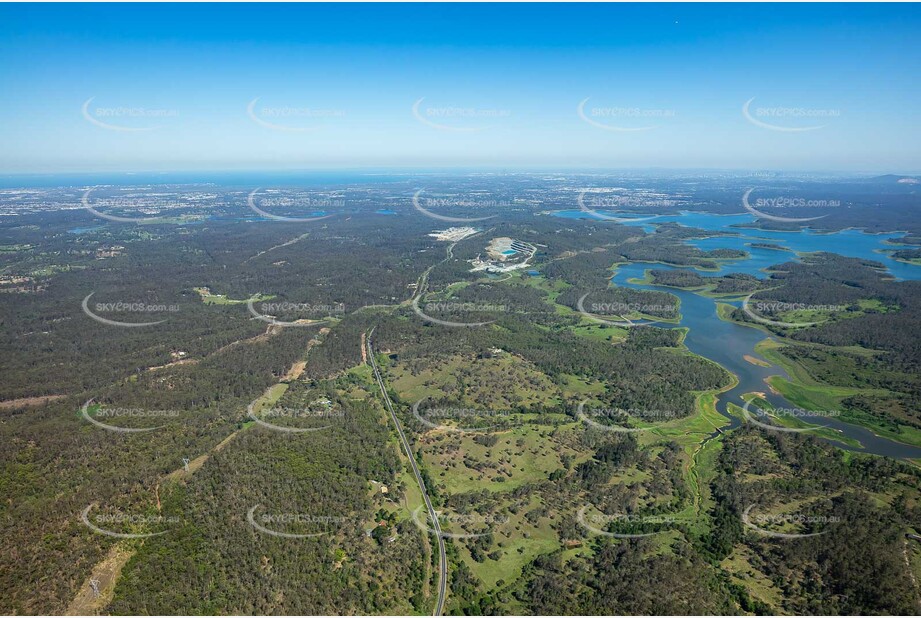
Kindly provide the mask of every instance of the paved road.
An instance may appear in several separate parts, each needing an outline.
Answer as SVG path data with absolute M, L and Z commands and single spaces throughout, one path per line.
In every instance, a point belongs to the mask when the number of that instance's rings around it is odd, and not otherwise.
M 447 577 L 447 564 L 444 538 L 433 506 L 430 500 L 422 477 L 414 457 L 408 440 L 395 413 L 393 405 L 385 386 L 384 381 L 375 360 L 372 344 L 373 327 L 366 337 L 367 353 L 370 363 L 387 408 L 395 425 L 404 450 L 407 456 L 420 489 L 434 529 L 438 539 L 440 569 L 438 598 L 433 615 L 438 616 L 442 615 L 446 593 Z

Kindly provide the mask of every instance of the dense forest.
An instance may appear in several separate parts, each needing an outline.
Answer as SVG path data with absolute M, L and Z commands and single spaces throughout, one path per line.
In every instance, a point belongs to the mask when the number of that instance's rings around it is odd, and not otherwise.
M 449 225 L 416 212 L 408 199 L 419 179 L 399 179 L 390 188 L 339 188 L 352 201 L 328 218 L 304 224 L 253 218 L 241 188 L 215 192 L 213 213 L 193 206 L 187 216 L 142 225 L 102 222 L 84 209 L 39 211 L 0 220 L 0 350 L 0 494 L 0 610 L 11 614 L 65 613 L 96 571 L 116 554 L 127 557 L 98 612 L 118 614 L 428 614 L 438 587 L 436 539 L 417 519 L 422 500 L 362 347 L 372 327 L 377 361 L 427 490 L 447 532 L 448 614 L 917 614 L 921 545 L 905 535 L 921 532 L 921 479 L 916 465 L 842 450 L 818 439 L 729 425 L 712 407 L 714 395 L 734 383 L 726 369 L 687 351 L 683 328 L 624 327 L 593 323 L 580 310 L 599 315 L 675 322 L 681 313 L 677 287 L 720 298 L 725 316 L 776 337 L 775 356 L 839 395 L 845 406 L 896 432 L 921 427 L 921 285 L 889 278 L 880 263 L 824 253 L 779 258 L 763 276 L 714 272 L 745 251 L 696 249 L 685 240 L 736 236 L 734 228 L 717 231 L 664 223 L 646 227 L 548 215 L 548 211 L 573 208 L 573 187 L 554 187 L 540 198 L 515 199 L 542 181 L 514 174 L 491 192 L 510 206 L 462 241 L 446 242 L 429 235 Z M 666 189 L 681 196 L 662 213 L 691 209 L 737 214 L 738 185 L 701 188 L 694 179 L 672 179 Z M 537 248 L 526 269 L 496 273 L 470 270 L 495 237 L 516 238 Z M 618 263 L 647 262 L 651 292 L 610 285 Z M 901 187 L 852 189 L 853 208 L 835 221 L 844 224 L 884 192 L 894 204 L 906 202 Z M 748 294 L 766 319 L 817 322 L 788 328 L 755 321 L 738 305 Z M 866 226 L 907 230 L 909 245 L 921 232 L 893 211 Z M 94 533 L 80 518 L 91 506 L 96 524 L 121 534 L 163 533 L 131 541 Z M 453 195 L 455 180 L 426 177 L 428 196 Z M 840 311 L 785 312 L 782 303 L 843 307 Z M 757 519 L 767 532 L 812 535 L 781 541 L 746 524 Z M 652 190 L 648 179 L 624 179 L 630 191 Z M 586 423 L 580 408 L 617 413 Z M 84 312 L 119 322 L 158 322 L 147 326 L 112 326 Z M 494 215 L 486 206 L 445 214 Z M 484 324 L 452 329 L 430 319 Z M 901 247 L 895 257 L 914 260 L 913 249 Z M 833 523 L 799 522 L 798 513 Z
M 147 541 L 125 570 L 110 611 L 119 614 L 162 614 L 179 607 L 190 613 L 291 614 L 350 614 L 424 610 L 420 592 L 426 573 L 424 541 L 418 529 L 405 521 L 396 530 L 396 542 L 379 544 L 366 531 L 377 527 L 376 510 L 400 500 L 394 479 L 401 466 L 378 403 L 342 400 L 334 402 L 345 409 L 345 417 L 323 431 L 291 435 L 265 429 L 250 429 L 218 453 L 201 472 L 163 499 L 163 510 L 182 513 L 182 524 L 165 535 Z M 265 525 L 275 531 L 296 534 L 321 534 L 312 538 L 281 538 L 256 531 L 247 521 L 247 512 L 258 504 L 263 512 L 280 517 Z M 369 479 L 394 487 L 387 501 L 370 490 Z M 276 405 L 283 408 L 297 404 L 287 393 Z M 300 521 L 286 522 L 283 516 L 300 515 Z M 149 595 L 152 589 L 163 590 L 163 594 Z M 184 559 L 195 555 L 194 564 Z

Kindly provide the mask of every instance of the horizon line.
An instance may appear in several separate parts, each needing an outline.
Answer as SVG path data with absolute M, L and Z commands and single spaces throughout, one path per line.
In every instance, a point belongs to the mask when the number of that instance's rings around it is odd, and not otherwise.
M 104 174 L 119 175 L 228 174 L 315 174 L 335 172 L 348 173 L 448 173 L 453 172 L 464 173 L 479 172 L 502 173 L 583 173 L 588 174 L 628 172 L 715 173 L 770 173 L 780 175 L 802 175 L 806 174 L 852 176 L 920 176 L 921 171 L 883 170 L 854 170 L 805 168 L 789 169 L 758 167 L 733 167 L 623 166 L 520 165 L 355 165 L 343 166 L 291 168 L 230 167 L 182 169 L 127 169 L 57 170 L 0 171 L 0 178 L 97 175 Z

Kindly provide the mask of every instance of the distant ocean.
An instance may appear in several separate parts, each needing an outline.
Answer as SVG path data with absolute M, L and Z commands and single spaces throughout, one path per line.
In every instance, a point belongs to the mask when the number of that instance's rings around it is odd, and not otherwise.
M 78 187 L 104 185 L 124 186 L 154 184 L 211 184 L 224 187 L 286 186 L 301 187 L 336 184 L 373 183 L 388 183 L 405 182 L 415 176 L 421 176 L 427 172 L 359 171 L 298 172 L 293 171 L 275 172 L 201 172 L 78 173 L 28 174 L 0 175 L 0 189 L 26 188 Z

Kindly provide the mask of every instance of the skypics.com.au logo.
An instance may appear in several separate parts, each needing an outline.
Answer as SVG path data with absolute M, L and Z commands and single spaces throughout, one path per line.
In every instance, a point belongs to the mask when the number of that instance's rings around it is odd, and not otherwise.
M 827 217 L 827 214 L 811 217 L 791 217 L 767 213 L 764 209 L 798 209 L 819 208 L 823 209 L 838 208 L 842 205 L 839 200 L 821 199 L 811 199 L 798 196 L 784 196 L 769 198 L 757 198 L 752 205 L 750 196 L 755 189 L 751 188 L 746 191 L 742 198 L 742 206 L 749 212 L 759 218 L 785 223 L 798 223 L 814 221 Z
M 507 515 L 484 515 L 477 513 L 451 513 L 443 511 L 436 511 L 440 532 L 422 520 L 430 518 L 427 514 L 423 516 L 422 511 L 425 505 L 421 505 L 412 512 L 412 519 L 416 526 L 425 533 L 446 538 L 457 539 L 471 539 L 485 536 L 492 533 L 495 528 L 509 523 L 510 519 Z M 479 529 L 479 532 L 445 532 L 443 528 Z
M 284 301 L 260 301 L 255 298 L 250 298 L 247 302 L 247 307 L 252 316 L 273 326 L 286 327 L 305 327 L 325 324 L 336 316 L 342 316 L 345 312 L 345 307 L 343 303 L 331 304 L 324 304 L 300 303 Z M 293 319 L 283 320 L 277 318 L 281 315 L 292 316 Z M 259 302 L 259 309 L 254 305 Z
M 250 101 L 246 108 L 247 117 L 261 127 L 275 131 L 289 133 L 302 133 L 319 129 L 331 120 L 340 120 L 346 117 L 346 111 L 341 109 L 319 108 L 300 106 L 256 106 L 261 97 L 257 97 Z
M 657 109 L 634 107 L 615 106 L 611 107 L 595 106 L 585 109 L 591 97 L 587 97 L 580 102 L 577 107 L 577 113 L 580 119 L 590 125 L 607 131 L 628 133 L 649 131 L 659 128 L 663 120 L 669 120 L 676 117 L 677 113 L 674 109 Z
M 110 407 L 94 404 L 94 399 L 90 399 L 81 406 L 81 415 L 84 420 L 100 428 L 117 433 L 140 433 L 152 431 L 164 428 L 167 424 L 160 424 L 150 427 L 127 427 L 109 423 L 102 420 L 116 422 L 120 419 L 130 419 L 129 422 L 133 422 L 137 419 L 151 419 L 147 422 L 167 421 L 178 419 L 181 413 L 177 410 L 154 410 L 136 407 Z
M 83 299 L 81 306 L 83 313 L 92 319 L 108 326 L 131 328 L 153 326 L 166 322 L 166 318 L 154 321 L 136 322 L 128 322 L 104 317 L 99 314 L 136 315 L 147 315 L 152 314 L 159 315 L 178 312 L 180 306 L 176 304 L 133 302 L 128 301 L 96 302 L 91 309 L 89 299 L 95 294 L 94 290 Z
M 828 321 L 831 317 L 825 317 L 821 320 L 811 321 L 793 321 L 773 320 L 765 317 L 759 313 L 774 314 L 788 312 L 804 312 L 810 316 L 813 312 L 830 313 L 839 313 L 847 310 L 849 306 L 843 305 L 796 303 L 777 301 L 751 301 L 754 292 L 744 298 L 742 304 L 742 310 L 748 317 L 757 322 L 770 326 L 789 328 L 801 328 L 815 326 Z
M 298 223 L 318 221 L 334 216 L 327 211 L 334 210 L 340 211 L 345 205 L 345 199 L 295 192 L 290 195 L 276 189 L 269 189 L 264 191 L 266 195 L 257 201 L 257 195 L 264 189 L 256 188 L 247 196 L 247 206 L 264 220 Z M 306 213 L 310 215 L 306 217 L 281 215 L 268 212 L 263 207 L 285 210 L 289 212 L 294 211 Z
M 508 119 L 512 114 L 510 110 L 491 108 L 465 107 L 452 105 L 442 106 L 423 106 L 426 97 L 422 97 L 412 105 L 411 110 L 413 117 L 422 124 L 441 131 L 467 133 L 483 131 L 492 127 L 494 122 Z
M 481 303 L 446 301 L 425 302 L 424 309 L 420 304 L 420 300 L 417 295 L 412 302 L 413 311 L 420 317 L 426 321 L 448 327 L 465 328 L 479 327 L 491 324 L 496 320 L 469 322 L 462 322 L 442 319 L 434 317 L 430 313 L 449 313 L 453 315 L 463 315 L 467 314 L 478 315 L 485 313 L 504 313 L 508 312 L 508 306 L 486 303 Z
M 812 124 L 818 121 L 826 121 L 840 118 L 841 112 L 837 109 L 826 109 L 778 106 L 772 107 L 758 107 L 752 110 L 751 106 L 756 97 L 752 97 L 742 105 L 742 113 L 748 122 L 758 127 L 769 130 L 781 132 L 808 132 L 824 128 L 828 123 Z
M 469 217 L 451 216 L 437 213 L 432 209 L 447 209 L 451 212 L 464 211 L 468 210 L 475 213 L 488 212 L 494 212 L 498 209 L 509 205 L 509 201 L 498 199 L 493 199 L 479 195 L 475 196 L 456 196 L 422 197 L 424 189 L 420 189 L 414 193 L 412 200 L 413 207 L 419 212 L 428 217 L 441 221 L 460 223 L 482 221 L 494 218 L 497 214 L 475 217 Z
M 668 528 L 676 523 L 674 516 L 664 515 L 617 514 L 607 515 L 596 511 L 590 515 L 586 513 L 590 507 L 586 504 L 578 511 L 576 519 L 581 526 L 592 534 L 622 539 L 634 539 L 648 537 L 668 531 Z
M 676 319 L 679 315 L 679 305 L 665 305 L 654 303 L 626 303 L 622 302 L 596 303 L 590 303 L 590 310 L 585 309 L 585 301 L 591 292 L 587 292 L 578 299 L 576 304 L 578 313 L 590 321 L 603 325 L 624 328 L 628 328 L 657 323 L 660 320 L 644 318 L 640 320 L 633 320 L 625 316 L 639 314 L 646 314 L 663 315 L 663 319 Z M 611 319 L 600 316 L 609 315 L 618 319 Z
M 510 410 L 498 410 L 480 409 L 451 406 L 432 406 L 420 410 L 420 406 L 427 398 L 423 398 L 414 403 L 412 407 L 412 414 L 418 421 L 427 427 L 451 432 L 468 433 L 482 433 L 498 427 L 507 427 L 509 421 L 513 416 Z M 471 424 L 478 421 L 485 424 L 475 426 Z M 453 421 L 453 424 L 447 424 L 442 421 Z M 466 422 L 468 426 L 461 425 Z
M 789 514 L 784 513 L 776 514 L 762 514 L 752 515 L 751 512 L 756 505 L 750 504 L 742 514 L 742 520 L 744 525 L 761 535 L 781 539 L 797 539 L 817 536 L 825 534 L 829 530 L 805 533 L 785 533 L 767 529 L 763 526 L 805 526 L 810 528 L 818 524 L 837 524 L 841 522 L 841 518 L 836 516 Z
M 618 433 L 635 433 L 656 429 L 656 426 L 642 427 L 632 427 L 627 424 L 639 419 L 649 423 L 664 423 L 680 417 L 675 411 L 639 408 L 594 407 L 586 408 L 587 400 L 583 400 L 577 408 L 577 418 L 595 429 Z
M 155 130 L 161 127 L 164 121 L 173 120 L 179 116 L 179 111 L 174 109 L 150 108 L 139 106 L 122 106 L 106 107 L 100 106 L 90 107 L 96 97 L 91 97 L 85 101 L 81 107 L 81 114 L 86 121 L 95 126 L 106 130 L 120 132 L 146 132 Z
M 90 513 L 97 504 L 93 503 L 89 505 L 81 512 L 80 521 L 94 533 L 120 539 L 138 539 L 158 536 L 164 534 L 169 530 L 163 530 L 151 532 L 120 532 L 110 528 L 143 528 L 168 526 L 178 524 L 181 519 L 177 516 L 148 515 L 142 514 L 104 513 L 90 518 Z
M 256 504 L 247 511 L 246 519 L 248 523 L 260 533 L 280 538 L 291 539 L 315 538 L 328 534 L 335 528 L 341 528 L 351 520 L 342 516 L 311 513 L 263 513 L 257 516 L 256 511 L 261 509 L 261 504 Z M 312 531 L 296 532 L 285 531 L 293 528 Z
M 345 418 L 344 411 L 334 406 L 332 402 L 326 399 L 320 399 L 310 406 L 301 408 L 287 407 L 274 407 L 262 410 L 257 414 L 255 410 L 255 405 L 251 403 L 247 408 L 247 414 L 250 419 L 260 425 L 271 430 L 286 433 L 300 433 L 320 431 L 332 427 L 334 422 L 338 422 Z M 285 421 L 281 419 L 287 419 L 296 421 L 322 422 L 319 426 L 314 425 L 308 426 L 286 425 L 277 424 Z
M 596 189 L 592 190 L 585 189 L 580 191 L 577 197 L 577 203 L 581 211 L 585 212 L 595 219 L 620 223 L 636 223 L 653 220 L 660 215 L 655 215 L 640 217 L 627 217 L 605 214 L 602 210 L 613 211 L 629 206 L 633 207 L 652 208 L 668 206 L 672 206 L 677 202 L 666 198 L 648 198 L 639 196 L 615 195 Z M 589 193 L 593 193 L 590 197 L 586 197 Z
M 792 419 L 796 421 L 811 422 L 825 418 L 838 418 L 842 412 L 834 410 L 807 410 L 800 408 L 773 407 L 770 411 L 770 415 L 756 406 L 759 415 L 772 416 L 780 420 L 785 419 Z M 752 399 L 747 399 L 742 407 L 742 415 L 745 421 L 767 430 L 788 433 L 801 433 L 818 430 L 827 427 L 827 425 L 820 425 L 805 427 L 788 427 L 770 424 L 760 421 L 751 413 Z
M 165 189 L 159 190 L 140 188 L 116 188 L 108 187 L 100 194 L 97 187 L 91 187 L 85 191 L 81 198 L 81 205 L 95 216 L 110 221 L 118 223 L 153 224 L 168 224 L 181 225 L 196 219 L 203 219 L 216 206 L 217 194 L 205 192 L 178 192 Z

